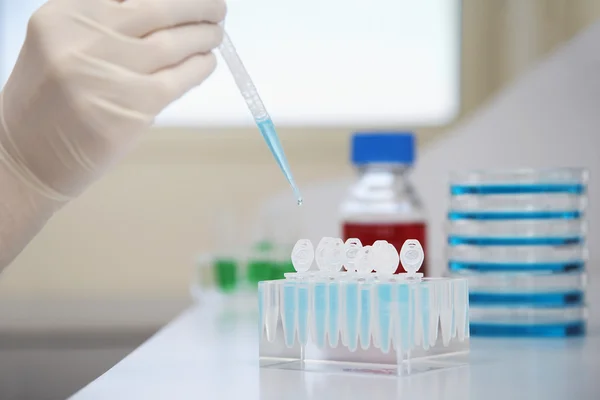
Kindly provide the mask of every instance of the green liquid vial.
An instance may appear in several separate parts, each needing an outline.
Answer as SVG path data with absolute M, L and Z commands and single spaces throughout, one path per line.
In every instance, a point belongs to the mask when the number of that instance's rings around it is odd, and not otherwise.
M 249 283 L 255 286 L 261 281 L 277 279 L 273 277 L 277 270 L 277 266 L 274 262 L 267 260 L 253 260 L 249 261 L 247 271 L 247 278 Z
M 238 269 L 237 262 L 232 259 L 217 259 L 214 263 L 214 277 L 216 285 L 219 290 L 223 292 L 231 292 L 235 290 L 237 285 L 238 275 Z
M 264 240 L 257 243 L 254 247 L 254 256 L 249 261 L 247 267 L 247 280 L 253 287 L 257 288 L 258 282 L 268 280 L 277 279 L 273 277 L 277 275 L 277 263 L 272 260 L 272 252 L 274 248 L 273 244 L 266 240 Z

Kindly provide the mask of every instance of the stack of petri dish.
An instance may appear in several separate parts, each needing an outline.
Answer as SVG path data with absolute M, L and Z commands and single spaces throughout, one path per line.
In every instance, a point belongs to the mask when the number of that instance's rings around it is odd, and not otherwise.
M 528 337 L 563 337 L 584 335 L 586 327 L 585 288 L 586 284 L 585 264 L 587 260 L 585 211 L 588 174 L 585 169 L 565 168 L 548 170 L 480 171 L 452 173 L 450 183 L 451 198 L 447 224 L 448 242 L 448 264 L 451 275 L 465 277 L 469 280 L 470 318 L 470 331 L 473 336 Z

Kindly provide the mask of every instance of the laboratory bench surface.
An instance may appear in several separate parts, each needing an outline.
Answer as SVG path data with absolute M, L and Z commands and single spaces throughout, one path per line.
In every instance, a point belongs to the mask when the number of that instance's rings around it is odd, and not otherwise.
M 587 337 L 567 339 L 495 339 L 471 338 L 470 363 L 466 366 L 422 373 L 404 377 L 377 376 L 346 373 L 336 374 L 258 368 L 258 334 L 255 321 L 221 313 L 217 318 L 204 307 L 195 306 L 186 311 L 118 364 L 72 397 L 76 400 L 103 399 L 228 399 L 271 399 L 275 400 L 316 399 L 332 400 L 373 399 L 475 400 L 562 399 L 600 399 L 600 335 L 598 327 L 598 314 L 594 306 L 599 304 L 595 288 L 589 287 L 590 321 Z

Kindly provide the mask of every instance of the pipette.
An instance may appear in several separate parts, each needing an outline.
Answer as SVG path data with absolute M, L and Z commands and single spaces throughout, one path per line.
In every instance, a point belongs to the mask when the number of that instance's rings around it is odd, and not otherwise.
M 250 77 L 227 33 L 224 33 L 223 41 L 219 48 L 220 52 L 232 75 L 263 137 L 281 169 L 292 188 L 297 200 L 298 205 L 301 205 L 303 201 L 298 188 L 295 183 L 282 146 L 280 142 L 271 118 L 264 105 L 253 82 Z

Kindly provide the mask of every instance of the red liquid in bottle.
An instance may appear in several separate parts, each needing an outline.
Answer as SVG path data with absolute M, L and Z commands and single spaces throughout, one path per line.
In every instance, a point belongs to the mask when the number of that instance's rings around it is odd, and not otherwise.
M 426 226 L 424 222 L 371 223 L 344 222 L 342 226 L 343 238 L 344 241 L 350 238 L 358 238 L 364 246 L 371 245 L 378 240 L 385 240 L 392 244 L 399 251 L 406 240 L 411 239 L 417 239 L 421 244 L 426 255 Z M 427 257 L 425 257 L 422 267 L 419 271 L 428 277 L 427 268 Z M 400 264 L 395 273 L 405 272 Z

